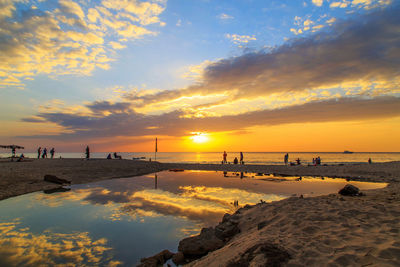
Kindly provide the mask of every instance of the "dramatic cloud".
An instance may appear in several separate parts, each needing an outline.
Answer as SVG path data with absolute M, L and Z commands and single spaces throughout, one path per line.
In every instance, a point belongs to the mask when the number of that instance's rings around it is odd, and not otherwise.
M 28 136 L 30 137 L 62 139 L 80 139 L 98 137 L 123 136 L 162 135 L 178 136 L 187 135 L 193 131 L 228 131 L 244 129 L 248 127 L 260 125 L 276 125 L 290 123 L 341 121 L 386 118 L 400 116 L 400 97 L 378 97 L 373 99 L 347 98 L 311 102 L 301 105 L 291 106 L 279 109 L 254 111 L 237 115 L 230 115 L 217 117 L 193 118 L 184 117 L 183 111 L 176 111 L 159 115 L 147 115 L 136 113 L 132 111 L 124 111 L 111 105 L 108 111 L 116 109 L 121 112 L 104 116 L 83 116 L 75 114 L 53 113 L 43 113 L 38 115 L 39 119 L 57 124 L 64 127 L 69 133 L 65 133 L 55 136 Z M 106 105 L 99 110 L 107 111 Z M 28 118 L 25 122 L 36 122 Z
M 114 103 L 109 101 L 95 102 L 82 107 L 87 112 L 45 111 L 34 117 L 24 119 L 25 122 L 49 122 L 65 128 L 65 132 L 56 136 L 33 136 L 42 138 L 49 137 L 57 139 L 81 139 L 97 137 L 162 135 L 181 136 L 194 132 L 206 131 L 211 132 L 241 130 L 254 126 L 292 123 L 358 120 L 395 117 L 400 116 L 399 84 L 400 80 L 400 35 L 398 31 L 400 26 L 399 5 L 362 16 L 350 21 L 343 21 L 335 24 L 329 32 L 323 32 L 298 39 L 267 52 L 261 51 L 211 63 L 203 70 L 202 66 L 191 71 L 202 75 L 195 84 L 184 89 L 164 91 L 148 94 L 126 93 L 121 102 Z M 201 112 L 213 105 L 219 105 L 228 112 Z M 283 98 L 293 96 L 283 106 L 268 102 L 272 99 L 276 102 L 279 97 Z M 253 107 L 249 100 L 259 99 L 263 105 Z M 164 111 L 156 114 L 146 110 L 146 107 Z M 302 25 L 312 26 L 312 21 L 303 20 Z M 236 111 L 225 107 L 227 103 L 236 107 Z M 295 97 L 310 93 L 300 101 Z M 163 104 L 170 106 L 163 110 L 158 107 Z M 203 98 L 204 102 L 189 101 Z M 246 109 L 239 107 L 240 100 Z M 215 98 L 209 102 L 208 96 Z
M 345 82 L 358 81 L 389 81 L 399 76 L 400 56 L 400 36 L 397 31 L 400 26 L 399 5 L 362 16 L 352 21 L 346 21 L 338 22 L 331 27 L 329 32 L 323 32 L 298 39 L 275 49 L 268 53 L 261 51 L 219 61 L 211 64 L 205 69 L 202 82 L 181 90 L 165 91 L 152 95 L 141 96 L 131 95 L 127 96 L 128 100 L 138 101 L 138 105 L 149 104 L 155 102 L 172 100 L 184 96 L 214 94 L 224 92 L 235 98 L 249 98 L 259 96 L 266 96 L 273 93 L 296 92 L 324 87 L 333 87 Z
M 90 75 L 95 68 L 110 69 L 110 63 L 113 59 L 113 51 L 127 47 L 120 42 L 138 39 L 146 35 L 155 35 L 156 33 L 146 27 L 151 24 L 162 24 L 158 16 L 164 11 L 165 5 L 160 1 L 141 2 L 137 1 L 111 1 L 105 0 L 101 2 L 95 8 L 87 8 L 82 1 L 61 0 L 51 5 L 52 9 L 41 10 L 24 1 L 3 0 L 0 4 L 0 87 L 13 86 L 23 86 L 24 80 L 29 79 L 38 74 L 59 75 L 67 74 Z M 119 42 L 112 41 L 116 37 L 121 38 Z M 15 5 L 19 5 L 18 11 Z

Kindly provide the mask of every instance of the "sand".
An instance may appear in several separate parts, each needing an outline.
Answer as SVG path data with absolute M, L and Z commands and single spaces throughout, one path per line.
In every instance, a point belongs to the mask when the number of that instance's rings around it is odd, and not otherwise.
M 264 248 L 274 246 L 285 252 L 288 258 L 280 263 L 284 266 L 400 266 L 400 162 L 365 164 L 353 164 L 341 166 L 284 166 L 189 164 L 164 164 L 153 162 L 124 160 L 41 159 L 28 162 L 18 162 L 0 161 L 0 199 L 59 186 L 42 181 L 45 174 L 52 174 L 62 178 L 71 180 L 72 184 L 85 183 L 106 179 L 139 175 L 174 168 L 204 170 L 244 171 L 281 174 L 285 175 L 346 177 L 353 180 L 384 182 L 390 183 L 387 188 L 365 191 L 366 196 L 346 197 L 335 194 L 325 196 L 305 198 L 295 197 L 273 203 L 261 203 L 254 206 L 239 209 L 236 214 L 239 219 L 238 226 L 241 232 L 236 235 L 223 247 L 210 253 L 197 261 L 191 262 L 188 266 L 241 266 L 265 266 L 271 256 Z
M 46 182 L 43 179 L 46 174 L 54 175 L 60 178 L 70 180 L 72 184 L 80 184 L 93 182 L 101 180 L 142 175 L 159 171 L 164 170 L 162 166 L 156 162 L 125 160 L 87 159 L 28 159 L 22 162 L 12 162 L 8 159 L 0 159 L 0 200 L 11 197 L 32 192 L 50 189 L 60 187 L 60 185 Z

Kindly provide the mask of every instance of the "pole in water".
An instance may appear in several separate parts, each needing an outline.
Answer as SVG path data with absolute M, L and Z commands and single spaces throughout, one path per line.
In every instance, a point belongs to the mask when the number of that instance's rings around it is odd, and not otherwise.
M 156 154 L 158 149 L 157 148 L 157 137 L 155 140 L 155 162 L 156 160 Z

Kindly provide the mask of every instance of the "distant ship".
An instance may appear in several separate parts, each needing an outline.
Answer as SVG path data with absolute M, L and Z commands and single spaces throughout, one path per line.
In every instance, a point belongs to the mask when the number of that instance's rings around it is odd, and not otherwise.
M 354 152 L 346 150 L 342 153 L 345 154 L 350 154 L 354 153 Z

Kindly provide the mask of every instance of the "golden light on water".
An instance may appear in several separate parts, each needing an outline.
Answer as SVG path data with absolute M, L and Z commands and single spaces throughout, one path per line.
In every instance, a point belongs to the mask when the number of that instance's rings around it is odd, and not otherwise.
M 191 140 L 196 143 L 204 143 L 210 140 L 209 139 L 209 138 L 207 134 L 206 133 L 196 132 L 192 134 L 195 134 L 189 138 L 191 139 Z

